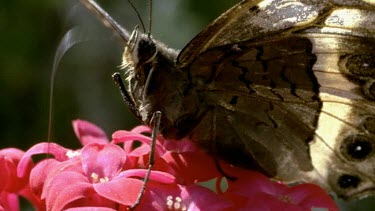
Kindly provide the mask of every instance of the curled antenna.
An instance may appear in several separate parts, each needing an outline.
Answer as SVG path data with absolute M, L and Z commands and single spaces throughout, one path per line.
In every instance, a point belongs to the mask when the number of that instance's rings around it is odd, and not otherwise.
M 138 11 L 134 5 L 131 0 L 128 0 L 129 3 L 135 12 L 141 24 L 143 32 L 146 32 L 146 29 L 141 17 Z
M 64 56 L 67 51 L 75 45 L 89 40 L 88 36 L 78 27 L 73 27 L 75 28 L 70 29 L 64 36 L 60 42 L 56 51 L 54 59 L 53 64 L 50 81 L 50 90 L 49 103 L 48 126 L 48 135 L 47 139 L 50 143 L 52 139 L 53 127 L 53 117 L 54 99 L 54 95 L 55 81 L 58 68 L 59 65 L 63 56 Z

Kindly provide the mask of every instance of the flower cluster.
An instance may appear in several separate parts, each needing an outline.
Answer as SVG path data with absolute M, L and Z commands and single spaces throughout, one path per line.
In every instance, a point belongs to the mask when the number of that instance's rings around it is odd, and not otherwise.
M 147 172 L 150 150 L 151 138 L 143 134 L 151 132 L 149 128 L 144 126 L 137 127 L 130 131 L 118 131 L 113 134 L 111 142 L 107 139 L 105 134 L 100 128 L 86 121 L 76 120 L 73 124 L 74 130 L 83 147 L 77 150 L 67 149 L 55 143 L 38 143 L 25 152 L 12 148 L 0 150 L 1 179 L 0 184 L 0 210 L 19 210 L 19 196 L 25 198 L 38 210 L 127 210 L 135 203 L 144 184 L 143 180 Z M 304 184 L 290 187 L 279 183 L 273 182 L 259 173 L 236 168 L 224 163 L 220 163 L 238 179 L 231 181 L 227 180 L 227 187 L 223 190 L 220 185 L 224 178 L 218 170 L 215 162 L 211 157 L 187 140 L 177 141 L 168 141 L 158 136 L 155 151 L 155 162 L 139 205 L 134 210 L 310 210 L 315 207 L 324 208 L 328 210 L 339 210 L 333 201 L 320 187 L 310 184 Z M 200 185 L 199 182 L 216 179 L 217 186 L 215 191 Z M 50 153 L 54 158 L 46 157 L 35 164 L 32 160 L 32 155 Z

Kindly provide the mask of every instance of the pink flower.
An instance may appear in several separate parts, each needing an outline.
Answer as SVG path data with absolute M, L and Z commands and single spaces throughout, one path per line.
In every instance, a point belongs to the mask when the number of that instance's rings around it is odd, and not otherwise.
M 142 203 L 137 207 L 137 210 L 193 210 L 197 211 L 202 210 L 223 210 L 232 206 L 232 203 L 223 197 L 208 189 L 204 187 L 200 186 L 196 184 L 191 184 L 187 186 L 180 185 L 174 184 L 168 185 L 160 183 L 156 183 L 151 181 L 147 185 L 148 191 L 142 199 Z
M 76 156 L 80 154 L 80 150 L 73 150 L 65 148 L 55 143 L 46 142 L 42 142 L 35 145 L 30 148 L 23 156 L 18 166 L 18 176 L 23 176 L 26 170 L 29 166 L 31 162 L 31 156 L 37 154 L 49 154 L 53 155 L 55 160 L 60 161 L 65 161 Z M 73 123 L 73 128 L 76 135 L 81 144 L 84 146 L 88 144 L 93 143 L 108 144 L 109 142 L 106 136 L 104 131 L 95 125 L 89 122 L 81 120 L 74 120 Z
M 28 182 L 28 174 L 24 177 L 17 177 L 17 166 L 24 153 L 24 152 L 18 149 L 12 148 L 8 148 L 6 149 L 0 150 L 0 167 L 1 169 L 0 174 L 1 178 L 0 183 L 0 191 L 16 192 L 20 190 L 26 186 Z M 30 166 L 26 171 L 30 172 L 32 164 L 31 162 L 29 165 Z
M 31 158 L 32 155 L 40 153 L 50 153 L 54 155 L 56 159 L 47 159 L 40 162 L 32 170 L 30 176 L 31 189 L 45 201 L 47 210 L 58 210 L 75 207 L 101 206 L 115 209 L 120 206 L 130 206 L 134 204 L 143 185 L 143 181 L 137 178 L 143 178 L 147 171 L 143 169 L 131 169 L 126 161 L 127 157 L 126 153 L 121 147 L 107 142 L 105 137 L 99 128 L 86 122 L 81 121 L 77 121 L 73 124 L 78 137 L 82 139 L 85 146 L 80 150 L 75 151 L 66 149 L 56 144 L 52 144 L 46 145 L 45 143 L 36 145 L 26 152 L 20 163 L 19 168 L 20 175 L 24 174 L 26 165 L 23 163 Z M 150 179 L 164 183 L 174 183 L 174 176 L 164 172 L 152 171 Z
M 22 177 L 17 177 L 17 166 L 21 158 L 24 154 L 24 152 L 18 149 L 12 148 L 8 148 L 6 149 L 0 150 L 0 187 L 0 206 L 5 210 L 19 210 L 19 195 L 27 199 L 37 208 L 41 209 L 43 205 L 39 199 L 31 192 L 28 182 L 29 178 L 29 174 L 33 165 L 30 161 L 28 167 L 25 171 L 25 175 Z
M 109 142 L 105 133 L 102 129 L 95 125 L 89 122 L 82 120 L 77 120 L 73 121 L 73 128 L 76 135 L 81 144 L 84 146 L 91 143 L 107 144 Z
M 334 202 L 322 189 L 317 186 L 309 184 L 305 184 L 291 187 L 273 182 L 268 178 L 256 172 L 235 168 L 221 161 L 220 165 L 224 170 L 224 172 L 238 179 L 234 181 L 228 181 L 229 187 L 222 195 L 226 200 L 217 198 L 221 194 L 214 196 L 207 194 L 204 196 L 210 196 L 205 201 L 210 201 L 210 198 L 217 201 L 223 202 L 223 206 L 218 205 L 221 209 L 234 210 L 240 209 L 249 210 L 277 209 L 282 208 L 293 210 L 305 210 L 314 207 L 328 208 L 331 210 L 338 210 Z M 154 169 L 168 172 L 175 176 L 178 184 L 183 185 L 182 188 L 190 187 L 190 185 L 196 186 L 195 182 L 205 181 L 216 178 L 221 179 L 223 176 L 218 171 L 214 160 L 206 153 L 198 149 L 192 142 L 187 140 L 175 141 L 168 141 L 159 136 L 156 143 L 156 160 Z M 150 145 L 151 138 L 139 133 L 150 133 L 150 129 L 144 126 L 134 128 L 132 131 L 118 131 L 113 134 L 112 138 L 114 143 L 124 143 L 124 147 L 130 157 L 134 157 L 133 161 L 134 166 L 140 167 L 144 167 L 148 165 L 148 156 L 150 152 Z M 171 190 L 158 191 L 155 192 L 162 196 L 150 199 L 154 202 L 154 209 L 159 210 L 167 209 L 161 205 L 165 202 L 166 194 L 160 194 Z M 195 200 L 188 200 L 188 198 L 193 198 L 194 194 L 184 198 L 184 192 L 175 189 L 170 196 L 177 195 L 178 200 L 186 202 L 183 205 L 188 205 Z M 138 148 L 133 148 L 135 139 L 141 143 Z M 208 209 L 207 203 L 194 209 L 204 208 Z M 148 189 L 153 192 L 151 185 L 148 185 Z M 144 207 L 145 211 L 151 207 Z M 140 207 L 147 206 L 141 203 Z M 205 195 L 198 192 L 197 195 Z M 231 203 L 233 203 L 230 207 L 226 207 Z
M 9 164 L 5 164 L 0 158 L 0 164 L 9 169 L 9 183 L 0 183 L 0 188 L 16 191 L 28 186 L 28 191 L 36 198 L 40 205 L 35 206 L 42 210 L 96 210 L 100 211 L 117 210 L 126 210 L 135 203 L 142 187 L 149 163 L 150 146 L 151 138 L 141 133 L 150 133 L 150 128 L 143 126 L 137 127 L 130 131 L 117 131 L 112 136 L 112 142 L 109 142 L 104 132 L 97 126 L 83 120 L 77 120 L 73 122 L 74 130 L 83 147 L 77 150 L 68 149 L 54 143 L 41 143 L 37 144 L 24 153 L 20 153 L 14 163 L 18 168 Z M 266 209 L 305 210 L 314 207 L 327 208 L 331 210 L 338 210 L 333 201 L 318 186 L 306 184 L 290 187 L 276 183 L 258 173 L 233 167 L 223 162 L 219 162 L 225 173 L 238 179 L 234 181 L 228 181 L 228 188 L 223 192 L 217 184 L 217 193 L 196 183 L 215 179 L 222 180 L 223 176 L 218 170 L 214 159 L 206 153 L 202 151 L 189 140 L 176 141 L 172 140 L 165 140 L 159 135 L 156 140 L 155 155 L 155 164 L 150 174 L 149 180 L 146 184 L 146 190 L 136 210 L 262 210 Z M 7 203 L 0 203 L 5 209 L 17 203 L 13 202 L 16 196 L 12 193 L 0 195 L 1 199 Z M 31 156 L 43 153 L 51 154 L 55 158 L 47 158 L 34 165 L 31 160 Z M 16 173 L 20 182 L 13 181 L 13 177 Z M 117 144 L 123 144 L 122 148 Z
M 311 208 L 324 208 L 333 211 L 337 211 L 339 210 L 337 206 L 328 194 L 327 194 L 318 186 L 311 184 L 303 184 L 292 186 L 287 186 L 281 183 L 273 182 L 268 178 L 257 172 L 234 168 L 233 167 L 231 173 L 238 178 L 234 181 L 228 181 L 228 189 L 222 194 L 228 199 L 235 203 L 236 203 L 235 210 L 279 210 L 298 211 L 311 210 Z
M 169 141 L 164 139 L 159 135 L 156 141 L 156 157 L 155 165 L 153 169 L 168 172 L 176 176 L 179 184 L 193 184 L 197 182 L 210 180 L 211 179 L 222 176 L 218 170 L 214 160 L 211 156 L 201 150 L 190 141 L 189 140 Z M 150 146 L 151 138 L 140 133 L 150 133 L 150 128 L 143 126 L 139 126 L 130 131 L 117 131 L 112 135 L 113 143 L 124 143 L 124 148 L 128 153 L 129 157 L 133 157 L 134 166 L 140 167 L 144 167 L 148 166 L 148 162 L 150 150 Z M 135 140 L 141 142 L 141 145 L 135 149 L 132 148 Z

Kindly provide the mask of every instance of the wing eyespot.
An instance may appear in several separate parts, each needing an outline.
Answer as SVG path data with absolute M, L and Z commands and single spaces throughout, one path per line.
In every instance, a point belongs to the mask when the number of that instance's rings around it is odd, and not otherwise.
M 373 58 L 373 55 L 368 54 L 365 54 L 361 55 L 353 55 L 348 57 L 346 61 L 346 68 L 348 69 L 349 73 L 355 76 L 364 77 L 374 77 L 375 75 L 375 71 L 374 73 L 375 67 L 375 62 Z
M 374 144 L 371 138 L 367 136 L 358 134 L 356 135 L 351 135 L 345 138 L 340 148 L 340 150 L 342 154 L 347 160 L 357 162 L 362 161 L 370 157 L 374 154 Z
M 339 177 L 337 182 L 340 188 L 344 189 L 353 188 L 357 188 L 361 182 L 361 179 L 357 176 L 345 174 L 344 174 Z

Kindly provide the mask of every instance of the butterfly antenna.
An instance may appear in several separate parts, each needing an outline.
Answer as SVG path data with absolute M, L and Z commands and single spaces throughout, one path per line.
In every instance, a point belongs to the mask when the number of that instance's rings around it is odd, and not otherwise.
M 129 3 L 135 12 L 141 24 L 143 32 L 146 32 L 146 29 L 143 21 L 140 15 L 140 14 L 137 9 L 134 5 L 131 0 L 128 0 Z
M 80 0 L 81 3 L 90 11 L 97 15 L 98 17 L 106 27 L 111 29 L 115 31 L 120 38 L 127 43 L 129 39 L 130 35 L 130 33 L 119 24 L 105 11 L 93 0 Z
M 148 35 L 149 40 L 151 40 L 151 36 L 152 22 L 152 12 L 153 4 L 153 0 L 149 0 L 149 20 L 148 31 L 147 35 Z

